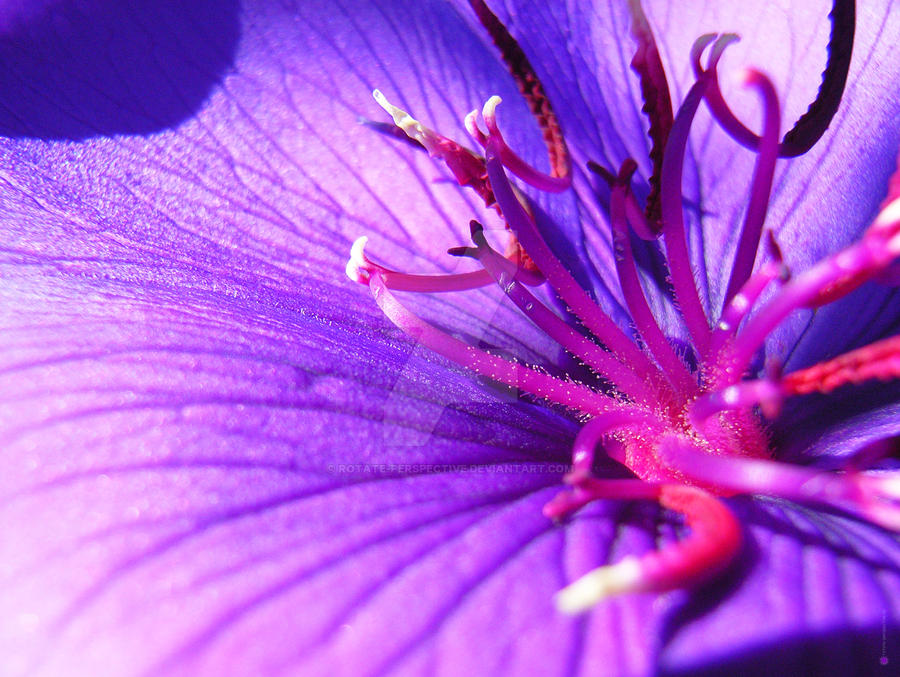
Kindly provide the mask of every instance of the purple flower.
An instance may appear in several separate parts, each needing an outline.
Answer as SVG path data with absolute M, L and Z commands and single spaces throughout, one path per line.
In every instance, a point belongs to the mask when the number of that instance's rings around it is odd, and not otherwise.
M 534 69 L 545 94 L 532 95 L 552 153 L 498 52 L 467 2 L 131 2 L 0 3 L 0 187 L 3 293 L 0 528 L 0 666 L 10 675 L 491 673 L 552 674 L 778 670 L 868 674 L 900 651 L 900 551 L 887 472 L 871 472 L 900 430 L 897 384 L 870 379 L 894 376 L 900 306 L 890 281 L 894 221 L 882 210 L 900 144 L 900 64 L 895 57 L 900 17 L 887 1 L 859 9 L 847 88 L 828 130 L 807 154 L 776 163 L 756 273 L 734 263 L 748 196 L 766 194 L 765 166 L 780 134 L 763 134 L 760 153 L 740 146 L 723 110 L 709 114 L 717 73 L 727 103 L 750 128 L 759 128 L 759 97 L 730 82 L 746 66 L 771 113 L 775 93 L 785 132 L 817 95 L 831 27 L 825 6 L 774 2 L 748 16 L 743 3 L 714 3 L 677 11 L 668 3 L 645 3 L 649 24 L 635 28 L 630 3 L 514 3 L 494 9 Z M 555 593 L 597 567 L 656 552 L 680 552 L 665 594 L 625 594 L 572 617 L 555 609 Z M 546 285 L 523 288 L 553 259 L 608 317 L 606 347 L 573 358 L 526 317 L 542 307 L 567 316 Z M 452 173 L 389 131 L 370 92 L 376 88 L 444 137 L 470 144 L 463 117 L 496 94 L 504 105 L 485 109 L 487 163 L 447 145 Z M 453 294 L 394 295 L 383 271 L 356 249 L 356 269 L 407 333 L 394 329 L 369 295 L 344 277 L 346 255 L 361 234 L 369 236 L 369 255 L 396 269 L 498 278 L 526 312 L 520 313 L 495 285 Z M 643 403 L 656 419 L 640 422 L 651 461 L 635 463 L 636 435 L 608 439 L 564 481 L 576 435 L 607 413 L 607 402 Z M 517 386 L 557 401 L 554 405 L 478 377 L 434 353 L 419 317 L 480 350 L 477 359 L 519 359 Z M 696 372 L 714 356 L 698 317 L 714 318 L 748 279 L 760 285 L 761 299 L 731 345 L 719 379 Z M 679 498 L 704 496 L 690 528 L 653 500 L 595 500 L 558 523 L 547 518 L 620 487 L 692 512 Z M 552 174 L 530 176 L 532 185 L 573 188 L 550 196 L 524 185 L 526 210 L 509 187 L 510 149 Z M 740 32 L 715 72 L 705 57 L 695 74 L 689 49 L 698 36 Z M 764 476 L 728 464 L 739 450 L 777 458 L 779 474 Z M 493 197 L 517 236 L 505 258 L 494 250 L 506 232 L 485 197 Z M 639 320 L 633 260 L 660 332 Z M 686 229 L 680 258 L 666 229 L 681 206 Z M 653 45 L 658 44 L 673 107 L 667 122 Z M 689 125 L 679 192 L 672 191 L 677 143 Z M 674 470 L 702 487 L 665 497 Z M 585 346 L 569 317 L 556 337 Z M 646 482 L 639 484 L 600 450 L 622 459 Z M 677 425 L 658 416 L 678 405 L 685 418 Z M 662 251 L 668 255 L 675 294 L 668 293 Z M 673 550 L 679 543 L 713 547 L 701 553 Z M 722 455 L 692 460 L 708 443 Z M 587 164 L 607 169 L 608 187 Z M 638 45 L 646 62 L 630 69 Z M 802 287 L 815 273 L 834 277 Z M 664 248 L 654 238 L 662 215 Z M 694 97 L 697 117 L 682 113 Z

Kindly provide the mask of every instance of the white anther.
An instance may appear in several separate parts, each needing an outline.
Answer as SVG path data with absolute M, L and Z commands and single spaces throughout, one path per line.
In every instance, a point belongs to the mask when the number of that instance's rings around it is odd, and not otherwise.
M 365 269 L 368 264 L 364 249 L 368 241 L 368 236 L 361 236 L 355 240 L 351 248 L 350 257 L 346 265 L 345 271 L 347 275 L 352 281 L 357 282 L 364 283 L 368 282 L 369 274 Z
M 555 597 L 556 608 L 564 613 L 573 614 L 584 612 L 603 600 L 613 595 L 636 590 L 643 579 L 639 558 L 629 557 L 615 564 L 600 567 L 589 572 L 559 592 Z
M 410 138 L 422 144 L 431 153 L 434 149 L 435 140 L 439 137 L 435 132 L 423 125 L 406 111 L 390 103 L 380 90 L 376 89 L 373 92 L 373 96 L 378 104 L 391 116 L 396 126 L 403 130 Z

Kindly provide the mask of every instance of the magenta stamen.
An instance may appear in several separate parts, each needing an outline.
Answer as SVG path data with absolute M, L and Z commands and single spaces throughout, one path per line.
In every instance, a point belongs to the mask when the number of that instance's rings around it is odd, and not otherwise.
M 703 53 L 709 45 L 715 41 L 709 61 L 710 65 L 717 62 L 726 46 L 741 39 L 735 34 L 726 34 L 720 35 L 713 33 L 705 34 L 697 38 L 692 45 L 690 52 L 690 60 L 692 64 L 695 79 L 700 79 L 706 72 L 701 63 Z
M 781 117 L 775 88 L 769 79 L 759 71 L 749 69 L 745 79 L 745 83 L 756 88 L 760 93 L 763 103 L 763 131 L 753 175 L 749 201 L 725 297 L 726 305 L 751 275 L 758 249 L 770 195 L 778 153 L 778 139 Z
M 360 237 L 354 243 L 351 249 L 351 255 L 346 266 L 346 274 L 352 281 L 367 285 L 373 273 L 380 274 L 386 286 L 392 290 L 431 293 L 457 292 L 470 290 L 493 284 L 493 278 L 483 270 L 453 274 L 410 274 L 392 270 L 369 259 L 365 252 L 368 237 Z M 521 280 L 526 284 L 534 286 L 544 281 L 525 271 L 522 271 Z
M 721 571 L 733 560 L 742 543 L 742 534 L 740 526 L 730 509 L 721 501 L 711 494 L 693 487 L 678 485 L 665 485 L 661 491 L 660 504 L 685 516 L 685 523 L 691 530 L 691 534 L 684 540 L 643 558 L 642 563 L 647 585 L 640 589 L 661 591 L 694 585 L 706 581 Z
M 757 149 L 761 141 L 759 137 L 745 126 L 734 114 L 724 100 L 718 79 L 717 64 L 726 47 L 741 39 L 735 34 L 724 34 L 717 39 L 710 56 L 707 68 L 703 69 L 700 63 L 700 58 L 711 36 L 705 36 L 696 42 L 692 51 L 692 62 L 695 75 L 698 79 L 705 74 L 710 80 L 709 85 L 704 93 L 704 97 L 715 120 L 728 135 L 742 145 L 753 150 Z
M 822 261 L 790 281 L 757 313 L 750 319 L 744 329 L 723 352 L 714 369 L 713 385 L 717 388 L 737 381 L 744 375 L 755 353 L 774 329 L 793 311 L 800 308 L 813 307 L 848 293 L 886 268 L 900 253 L 900 214 L 900 202 L 890 203 L 866 233 L 861 241 Z
M 435 352 L 487 378 L 525 391 L 533 395 L 587 414 L 597 415 L 626 408 L 623 404 L 597 393 L 583 385 L 558 379 L 529 367 L 500 358 L 454 338 L 413 314 L 396 299 L 385 284 L 381 274 L 374 272 L 369 283 L 372 295 L 383 312 L 398 328 Z
M 541 273 L 587 328 L 622 361 L 629 364 L 639 373 L 658 374 L 658 370 L 640 350 L 585 292 L 552 252 L 516 197 L 497 156 L 489 146 L 487 158 L 488 177 L 505 219 L 521 245 Z
M 587 492 L 570 489 L 564 489 L 558 493 L 543 506 L 542 513 L 546 518 L 558 521 L 569 515 L 595 500 L 594 496 Z
M 567 516 L 595 500 L 608 499 L 630 500 L 645 499 L 658 499 L 660 492 L 661 486 L 636 479 L 623 479 L 605 480 L 593 478 L 585 478 L 573 488 L 561 491 L 543 507 L 542 514 L 551 519 L 558 520 Z
M 464 119 L 464 125 L 467 131 L 478 143 L 482 148 L 486 148 L 488 141 L 488 135 L 482 131 L 478 124 L 478 110 L 473 110 L 466 115 Z
M 438 275 L 427 275 L 396 273 L 382 273 L 386 286 L 392 290 L 428 293 L 437 293 L 465 291 L 483 287 L 494 282 L 489 276 L 483 276 L 483 270 L 458 274 Z
M 608 381 L 621 393 L 644 405 L 654 402 L 658 399 L 657 393 L 647 385 L 643 378 L 600 347 L 580 334 L 559 318 L 521 284 L 519 278 L 520 270 L 489 247 L 482 234 L 476 231 L 472 234 L 478 247 L 473 254 L 481 263 L 485 270 L 515 304 L 531 321 L 571 354 L 583 361 L 600 376 Z
M 484 159 L 452 140 L 430 129 L 414 118 L 406 111 L 396 106 L 386 99 L 383 93 L 376 89 L 372 92 L 375 100 L 394 120 L 395 125 L 412 139 L 423 146 L 432 158 L 437 158 L 443 161 L 453 174 L 459 185 L 471 187 L 482 199 L 486 206 L 493 206 L 494 198 L 486 179 Z
M 639 334 L 672 385 L 681 401 L 685 401 L 697 390 L 697 383 L 681 359 L 677 356 L 657 323 L 649 306 L 642 286 L 639 279 L 626 222 L 627 205 L 625 196 L 628 191 L 627 186 L 636 167 L 636 163 L 627 161 L 623 165 L 619 179 L 612 190 L 610 210 L 610 217 L 613 233 L 616 269 L 626 304 Z
M 621 430 L 636 427 L 640 428 L 646 433 L 652 435 L 659 432 L 661 428 L 661 423 L 658 417 L 646 411 L 633 410 L 619 410 L 594 417 L 584 425 L 577 435 L 573 445 L 573 457 L 572 470 L 567 479 L 569 483 L 577 485 L 590 476 L 597 447 L 605 436 Z
M 846 83 L 851 59 L 855 30 L 855 0 L 835 0 L 830 15 L 832 28 L 827 48 L 828 60 L 822 76 L 822 82 L 816 97 L 807 110 L 797 121 L 779 145 L 778 153 L 780 157 L 795 157 L 806 153 L 824 134 L 839 106 Z M 724 100 L 714 65 L 709 67 L 713 75 L 711 84 L 706 94 L 706 100 L 715 119 L 726 132 L 740 144 L 755 151 L 761 144 L 761 138 L 748 129 L 734 114 Z M 695 74 L 700 71 L 699 58 L 695 58 Z
M 693 402 L 689 410 L 689 417 L 693 426 L 699 430 L 703 429 L 705 420 L 722 411 L 744 410 L 749 409 L 757 405 L 761 405 L 767 414 L 777 412 L 783 399 L 787 393 L 785 387 L 781 383 L 766 379 L 751 381 L 744 381 L 704 395 Z
M 661 592 L 702 583 L 723 570 L 733 559 L 739 550 L 742 540 L 740 526 L 728 507 L 709 493 L 693 487 L 674 485 L 663 485 L 659 492 L 659 502 L 665 507 L 682 514 L 691 533 L 688 537 L 661 550 L 649 553 L 640 558 L 628 557 L 615 564 L 601 567 L 585 575 L 559 593 L 556 605 L 565 612 L 576 613 L 586 610 L 599 601 L 612 595 L 630 592 Z
M 493 95 L 484 106 L 482 114 L 489 133 L 486 139 L 475 126 L 477 132 L 476 139 L 483 142 L 484 147 L 492 143 L 504 166 L 521 179 L 534 187 L 547 192 L 563 192 L 572 186 L 572 176 L 571 171 L 562 176 L 558 176 L 541 172 L 526 162 L 507 145 L 501 133 L 496 120 L 496 107 L 501 101 L 499 97 Z
M 767 460 L 720 455 L 698 448 L 694 442 L 685 438 L 670 436 L 660 443 L 658 451 L 661 459 L 690 478 L 722 493 L 755 493 L 785 497 L 798 497 L 808 481 L 821 476 L 821 472 Z
M 761 459 L 720 455 L 701 450 L 688 440 L 671 437 L 661 443 L 659 449 L 660 457 L 692 479 L 722 491 L 777 496 L 791 500 L 821 502 L 858 514 L 873 522 L 892 529 L 900 528 L 900 475 L 890 472 L 881 474 L 825 472 Z
M 786 267 L 779 262 L 768 262 L 756 273 L 750 277 L 737 293 L 731 299 L 726 306 L 712 335 L 709 346 L 709 355 L 714 361 L 730 338 L 735 336 L 742 323 L 750 313 L 762 293 L 769 284 L 776 279 L 785 281 L 789 278 Z
M 682 180 L 684 159 L 688 136 L 693 119 L 709 81 L 708 77 L 702 76 L 689 91 L 676 116 L 667 144 L 662 167 L 662 182 L 661 203 L 664 239 L 668 263 L 676 298 L 692 341 L 700 354 L 705 354 L 710 336 L 710 329 L 708 319 L 701 303 L 692 267 L 686 238 L 687 234 L 682 211 Z

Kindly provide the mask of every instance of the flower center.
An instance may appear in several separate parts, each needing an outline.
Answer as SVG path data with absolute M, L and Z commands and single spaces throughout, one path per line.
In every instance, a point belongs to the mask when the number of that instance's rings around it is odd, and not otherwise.
M 735 35 L 701 36 L 691 52 L 696 80 L 674 114 L 656 43 L 638 2 L 630 2 L 637 53 L 631 65 L 640 78 L 652 143 L 650 193 L 642 206 L 630 188 L 638 164 L 628 158 L 616 173 L 592 163 L 587 166 L 606 183 L 616 273 L 633 331 L 624 332 L 576 281 L 545 241 L 526 196 L 509 180 L 510 173 L 535 190 L 559 192 L 572 187 L 571 161 L 559 123 L 535 73 L 520 47 L 481 0 L 470 2 L 497 45 L 543 131 L 552 170 L 545 174 L 527 163 L 506 144 L 497 120 L 498 96 L 488 100 L 481 112 L 466 117 L 466 126 L 484 154 L 476 153 L 426 127 L 375 91 L 375 98 L 409 137 L 448 167 L 460 185 L 471 188 L 496 212 L 512 239 L 503 254 L 491 245 L 480 222 L 470 222 L 471 246 L 452 248 L 449 254 L 471 258 L 479 265 L 473 272 L 448 275 L 415 275 L 392 270 L 367 258 L 364 237 L 354 243 L 346 273 L 367 286 L 388 318 L 417 341 L 478 374 L 514 386 L 575 416 L 583 425 L 574 442 L 571 472 L 562 481 L 568 486 L 544 507 L 546 516 L 559 520 L 591 501 L 602 498 L 653 499 L 684 516 L 692 535 L 664 550 L 595 570 L 560 593 L 559 606 L 566 611 L 581 611 L 609 594 L 641 590 L 659 591 L 699 583 L 726 566 L 739 549 L 742 530 L 722 498 L 738 493 L 758 493 L 837 506 L 890 529 L 900 529 L 900 476 L 856 469 L 831 474 L 775 462 L 764 422 L 777 416 L 783 399 L 814 391 L 828 392 L 847 383 L 900 377 L 900 337 L 893 337 L 808 369 L 783 376 L 778 365 L 770 364 L 760 373 L 753 362 L 768 336 L 794 310 L 821 306 L 886 273 L 900 252 L 900 180 L 894 179 L 880 214 L 861 240 L 792 277 L 771 234 L 764 236 L 764 226 L 777 160 L 806 152 L 825 131 L 843 92 L 853 35 L 853 13 L 839 0 L 833 12 L 829 57 L 819 97 L 783 140 L 779 140 L 780 109 L 774 85 L 760 71 L 746 70 L 743 82 L 759 93 L 763 111 L 762 133 L 757 136 L 739 121 L 722 97 L 717 75 L 718 60 Z M 746 211 L 728 281 L 724 307 L 719 312 L 703 307 L 692 269 L 683 214 L 682 176 L 686 146 L 696 112 L 704 100 L 721 128 L 756 154 Z M 458 291 L 496 284 L 524 315 L 584 365 L 593 377 L 588 385 L 503 358 L 454 338 L 404 307 L 394 293 Z M 672 342 L 652 312 L 633 248 L 656 248 L 666 264 L 671 290 L 690 344 L 690 356 Z M 594 458 L 598 448 L 630 470 L 635 478 L 611 480 L 594 475 Z M 546 284 L 578 320 L 584 332 L 563 320 L 531 290 Z

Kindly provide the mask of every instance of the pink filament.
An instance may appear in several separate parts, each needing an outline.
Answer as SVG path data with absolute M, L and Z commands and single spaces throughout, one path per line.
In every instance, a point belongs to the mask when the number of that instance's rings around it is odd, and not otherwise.
M 628 177 L 624 175 L 619 183 L 613 187 L 611 199 L 610 212 L 614 243 L 616 268 L 623 295 L 638 332 L 655 358 L 672 385 L 680 401 L 685 401 L 697 388 L 697 384 L 685 365 L 675 353 L 656 321 L 649 306 L 639 279 L 631 246 L 626 219 L 626 184 Z M 634 171 L 636 165 L 626 163 L 622 172 L 629 174 Z
M 722 492 L 761 494 L 800 501 L 810 501 L 824 503 L 859 514 L 869 520 L 891 529 L 900 528 L 900 479 L 890 473 L 883 475 L 860 473 L 841 474 L 794 466 L 768 460 L 719 455 L 701 450 L 686 440 L 670 437 L 661 443 L 659 449 L 660 457 L 691 479 Z
M 784 266 L 779 263 L 771 262 L 761 268 L 759 272 L 751 276 L 730 300 L 723 311 L 710 340 L 709 355 L 714 359 L 718 356 L 728 340 L 734 337 L 766 287 L 775 279 L 785 279 L 787 274 Z
M 483 117 L 489 133 L 489 138 L 479 133 L 475 137 L 484 144 L 493 143 L 503 165 L 522 180 L 538 189 L 548 192 L 563 192 L 572 186 L 572 176 L 570 170 L 561 176 L 556 174 L 557 168 L 553 169 L 554 174 L 544 174 L 526 162 L 507 145 L 501 133 L 496 120 L 496 105 L 498 101 L 495 97 L 488 101 L 483 110 Z M 477 129 L 473 122 L 467 118 L 467 126 L 472 125 Z
M 760 143 L 750 191 L 750 198 L 733 264 L 725 299 L 726 303 L 734 296 L 750 276 L 759 246 L 760 239 L 770 196 L 775 167 L 778 156 L 778 137 L 781 117 L 775 88 L 767 77 L 758 71 L 752 70 L 748 72 L 746 80 L 748 84 L 757 88 L 763 100 L 764 118 L 762 139 Z
M 603 437 L 615 432 L 631 428 L 639 428 L 646 432 L 652 433 L 661 431 L 661 424 L 659 419 L 648 412 L 632 408 L 631 410 L 619 410 L 596 416 L 586 423 L 579 432 L 573 445 L 573 467 L 571 475 L 572 480 L 578 483 L 583 479 L 590 475 L 595 456 L 595 451 Z
M 879 232 L 873 226 L 861 241 L 822 261 L 789 282 L 758 312 L 750 319 L 744 329 L 723 352 L 714 369 L 713 381 L 716 388 L 738 381 L 745 373 L 756 351 L 772 331 L 794 310 L 819 303 L 824 295 L 830 296 L 833 289 L 838 288 L 842 295 L 848 293 L 891 263 L 895 256 Z
M 619 328 L 586 293 L 552 252 L 538 231 L 533 221 L 525 212 L 512 190 L 500 162 L 493 149 L 489 147 L 487 158 L 488 176 L 505 219 L 525 251 L 546 279 L 588 329 L 622 361 L 631 364 L 636 371 L 659 377 L 658 371 L 645 354 L 637 348 Z
M 688 136 L 693 119 L 709 81 L 707 77 L 702 77 L 692 86 L 676 116 L 669 138 L 662 166 L 662 180 L 661 203 L 665 247 L 676 298 L 692 341 L 700 354 L 705 353 L 710 336 L 709 322 L 700 300 L 691 264 L 682 209 L 682 186 L 683 164 Z
M 386 316 L 400 329 L 435 352 L 481 375 L 512 387 L 517 387 L 536 396 L 581 412 L 596 415 L 627 407 L 625 405 L 603 396 L 580 384 L 563 381 L 520 364 L 511 362 L 485 352 L 452 337 L 416 316 L 396 300 L 379 273 L 374 273 L 369 284 L 373 297 Z
M 577 484 L 573 489 L 560 492 L 544 506 L 543 511 L 544 516 L 553 519 L 560 519 L 596 500 L 605 499 L 624 499 L 628 500 L 643 499 L 658 499 L 660 494 L 660 486 L 637 479 L 622 479 L 606 480 L 590 477 L 586 477 Z
M 642 582 L 635 591 L 652 591 L 659 592 L 698 584 L 709 579 L 724 569 L 734 558 L 741 546 L 742 536 L 740 525 L 729 508 L 720 500 L 703 490 L 693 487 L 681 485 L 664 485 L 660 492 L 659 501 L 664 507 L 684 515 L 686 525 L 692 532 L 683 540 L 657 551 L 651 552 L 640 559 Z
M 580 334 L 560 319 L 519 283 L 519 271 L 508 261 L 492 250 L 482 238 L 475 255 L 491 277 L 526 316 L 566 350 L 586 363 L 599 375 L 615 386 L 621 393 L 629 396 L 641 403 L 648 404 L 656 400 L 656 394 L 636 373 L 600 347 Z
M 409 274 L 390 269 L 369 259 L 364 249 L 367 238 L 360 238 L 354 243 L 346 270 L 348 277 L 362 284 L 368 284 L 371 275 L 376 272 L 380 274 L 386 286 L 393 290 L 426 293 L 437 293 L 464 291 L 486 286 L 493 283 L 492 277 L 483 270 L 451 274 Z M 544 281 L 526 270 L 521 270 L 520 275 L 521 281 L 532 286 L 540 284 Z

